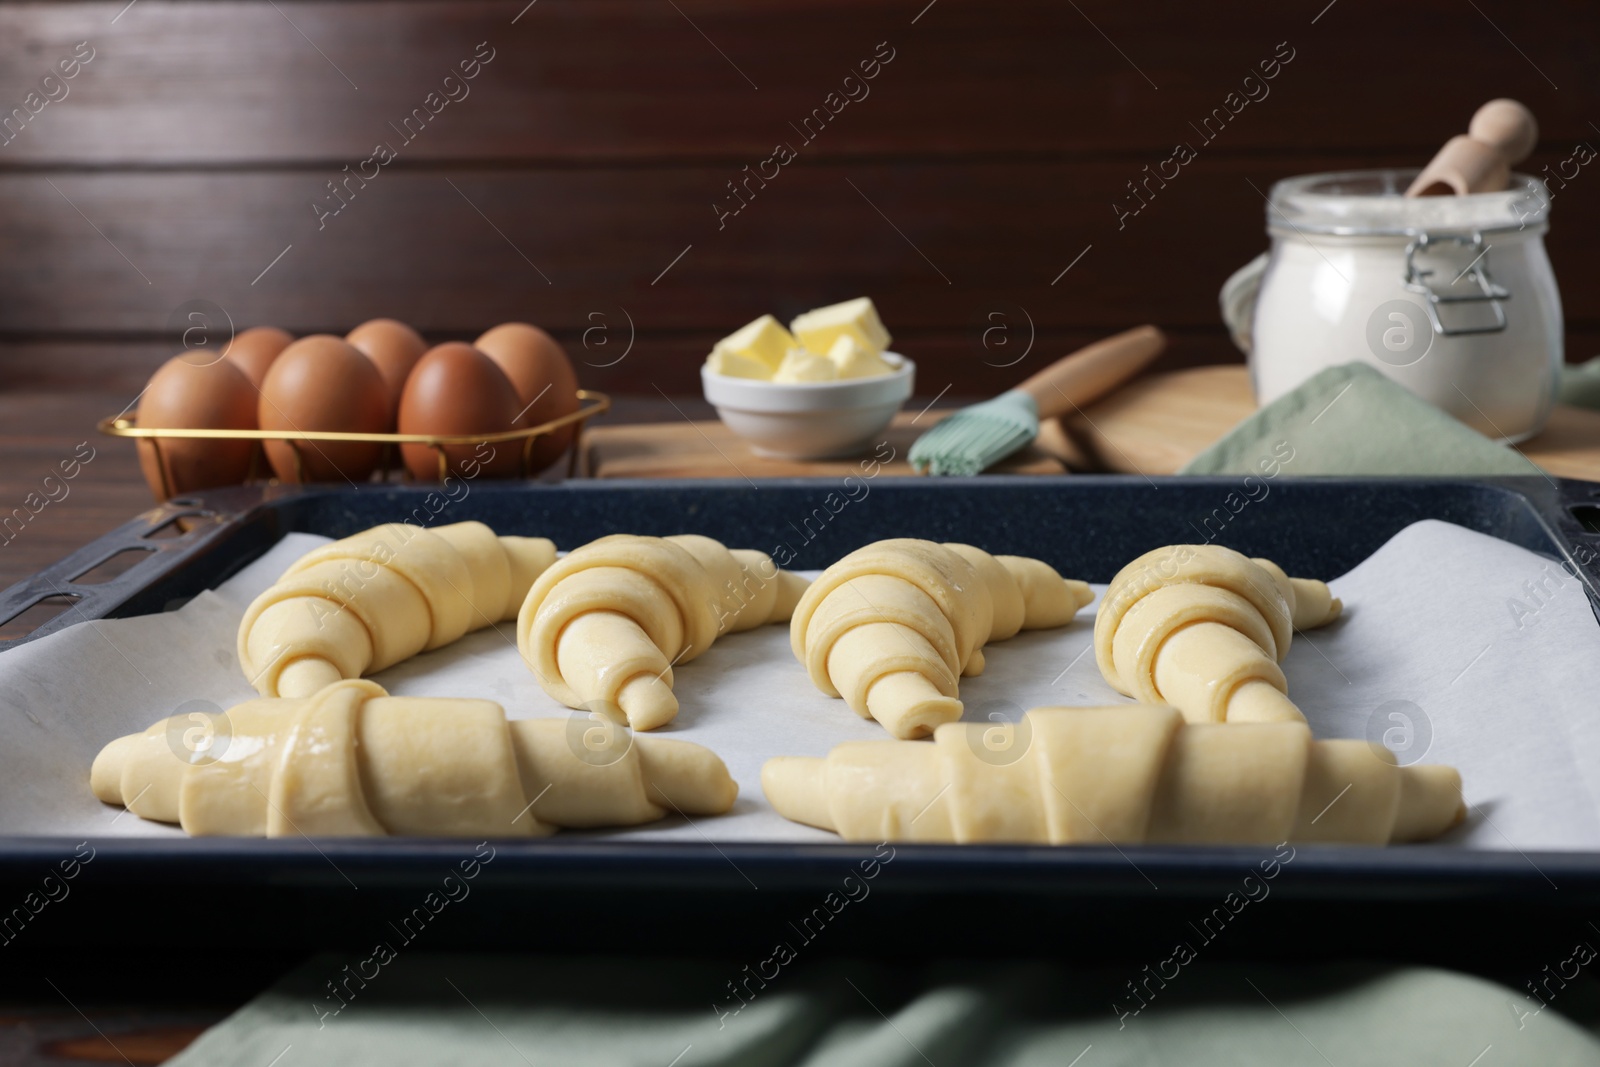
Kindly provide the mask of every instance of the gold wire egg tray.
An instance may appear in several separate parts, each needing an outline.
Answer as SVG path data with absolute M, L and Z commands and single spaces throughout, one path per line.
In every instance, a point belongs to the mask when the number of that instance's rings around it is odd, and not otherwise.
M 576 474 L 579 451 L 577 443 L 585 421 L 608 411 L 612 402 L 606 394 L 590 390 L 577 391 L 580 407 L 575 411 L 536 426 L 488 434 L 456 435 L 219 429 L 139 428 L 135 418 L 127 415 L 108 417 L 97 424 L 98 431 L 109 436 L 148 440 L 156 451 L 164 499 L 176 496 L 167 464 L 160 455 L 162 440 L 236 440 L 281 441 L 289 443 L 295 463 L 295 484 L 306 482 L 304 450 L 318 442 L 374 443 L 384 446 L 378 469 L 381 481 L 387 482 L 393 469 L 404 472 L 404 481 L 413 480 L 404 465 L 395 463 L 400 445 L 413 444 L 430 446 L 437 455 L 440 482 L 452 472 L 446 447 L 517 442 L 521 447 L 519 474 L 524 478 L 539 472 L 530 470 L 534 442 L 568 426 L 574 427 L 572 444 L 568 450 L 567 476 Z M 253 450 L 246 484 L 257 481 L 261 472 L 262 450 Z

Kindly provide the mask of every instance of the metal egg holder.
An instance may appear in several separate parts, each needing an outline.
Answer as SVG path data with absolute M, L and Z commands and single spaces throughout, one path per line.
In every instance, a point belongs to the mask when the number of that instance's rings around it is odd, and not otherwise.
M 612 400 L 604 393 L 579 389 L 579 410 L 532 427 L 487 434 L 465 435 L 443 435 L 317 431 L 290 432 L 261 430 L 213 429 L 141 428 L 131 416 L 115 416 L 100 420 L 96 429 L 109 436 L 149 440 L 156 453 L 164 500 L 176 495 L 166 463 L 161 456 L 161 440 L 175 439 L 284 441 L 290 445 L 295 461 L 295 483 L 305 482 L 303 446 L 322 441 L 375 443 L 384 446 L 378 468 L 383 482 L 387 482 L 392 469 L 404 470 L 404 481 L 415 481 L 404 465 L 395 463 L 400 445 L 417 444 L 430 446 L 437 454 L 440 482 L 451 473 L 446 446 L 521 443 L 519 475 L 525 478 L 539 472 L 529 470 L 533 442 L 567 426 L 574 426 L 573 446 L 568 449 L 567 477 L 576 475 L 579 451 L 576 445 L 585 421 L 609 410 Z M 253 450 L 246 484 L 260 480 L 261 449 Z M 274 478 L 267 478 L 269 485 L 278 481 Z

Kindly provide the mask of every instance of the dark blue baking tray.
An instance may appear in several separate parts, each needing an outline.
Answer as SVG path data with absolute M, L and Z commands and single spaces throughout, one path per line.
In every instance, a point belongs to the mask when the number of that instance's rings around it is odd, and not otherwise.
M 1106 582 L 1128 558 L 1163 544 L 1207 538 L 1279 562 L 1292 573 L 1329 578 L 1349 570 L 1409 523 L 1429 517 L 1454 522 L 1568 563 L 1600 606 L 1600 485 L 1535 477 L 1482 480 L 1047 477 L 1034 478 L 597 482 L 556 485 L 476 484 L 456 502 L 420 487 L 233 489 L 184 498 L 153 510 L 0 595 L 0 623 L 51 595 L 79 596 L 76 606 L 22 641 L 82 619 L 166 611 L 233 574 L 291 531 L 342 537 L 379 522 L 484 520 L 503 533 L 538 533 L 569 547 L 611 532 L 704 533 L 734 545 L 792 549 L 794 568 L 821 568 L 862 543 L 892 535 L 968 541 L 994 551 L 1038 556 L 1077 578 Z M 497 842 L 466 906 L 449 908 L 427 932 L 429 947 L 530 948 L 557 951 L 767 953 L 875 850 L 855 845 L 654 844 L 564 836 L 529 842 Z M 1255 849 L 898 846 L 864 901 L 844 909 L 809 951 L 922 955 L 960 952 L 1088 957 L 1168 950 L 1271 853 Z M 72 903 L 45 910 L 26 929 L 31 946 L 173 947 L 175 937 L 242 937 L 277 948 L 363 946 L 418 905 L 472 846 L 427 840 L 105 840 L 73 888 Z M 1480 852 L 1439 845 L 1388 848 L 1302 847 L 1271 888 L 1270 903 L 1253 904 L 1223 939 L 1223 954 L 1384 955 L 1478 964 L 1593 935 L 1585 921 L 1600 911 L 1600 853 Z M 0 901 L 22 900 L 78 842 L 0 836 Z M 129 547 L 150 555 L 111 582 L 81 585 L 75 580 Z

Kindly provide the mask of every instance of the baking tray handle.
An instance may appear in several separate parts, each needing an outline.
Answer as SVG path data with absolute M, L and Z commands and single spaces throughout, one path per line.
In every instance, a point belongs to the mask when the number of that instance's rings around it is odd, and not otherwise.
M 1558 489 L 1554 515 L 1546 514 L 1556 534 L 1562 557 L 1560 562 L 1564 570 L 1582 583 L 1594 609 L 1596 616 L 1600 621 L 1600 483 L 1565 479 L 1555 481 Z
M 38 572 L 0 592 L 0 628 L 39 604 L 64 604 L 63 609 L 29 633 L 0 641 L 0 651 L 81 621 L 104 618 L 185 564 L 241 516 L 202 505 L 188 498 L 180 498 L 158 506 Z M 100 580 L 92 572 L 128 551 L 140 553 L 144 556 L 116 575 Z

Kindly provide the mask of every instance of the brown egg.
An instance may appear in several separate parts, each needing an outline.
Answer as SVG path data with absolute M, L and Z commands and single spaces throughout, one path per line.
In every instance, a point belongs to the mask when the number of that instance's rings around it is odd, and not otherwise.
M 224 357 L 239 368 L 255 388 L 259 389 L 271 364 L 277 357 L 293 340 L 293 336 L 286 331 L 275 327 L 261 326 L 248 329 L 238 333 L 224 350 Z
M 519 405 L 515 389 L 500 368 L 481 351 L 463 342 L 449 342 L 430 349 L 416 365 L 406 383 L 399 409 L 399 433 L 460 435 L 497 433 L 510 430 Z M 520 452 L 515 441 L 493 444 L 447 446 L 446 450 L 452 470 L 467 476 L 515 477 L 520 469 Z M 438 452 L 429 445 L 409 444 L 400 447 L 408 469 L 418 481 L 439 481 Z
M 578 410 L 577 381 L 573 367 L 562 346 L 543 330 L 524 323 L 506 323 L 490 329 L 475 342 L 475 346 L 495 361 L 513 384 L 521 401 L 515 426 L 522 428 L 538 425 Z M 574 428 L 569 426 L 533 441 L 529 473 L 535 473 L 547 467 L 563 454 L 573 439 Z
M 299 339 L 285 349 L 272 364 L 260 390 L 259 423 L 262 430 L 382 433 L 390 431 L 388 392 L 382 376 L 370 360 L 342 339 L 329 335 L 313 335 Z M 365 481 L 381 460 L 381 443 L 317 441 L 297 443 L 266 441 L 267 458 L 280 481 L 298 482 L 294 447 L 299 447 L 306 481 Z
M 147 428 L 250 429 L 256 428 L 256 390 L 238 366 L 203 349 L 172 357 L 153 375 L 140 398 L 136 414 L 138 426 Z M 247 477 L 256 442 L 249 440 L 227 441 L 195 439 L 165 439 L 157 445 L 141 438 L 137 443 L 141 469 L 157 500 L 194 490 L 242 483 Z M 162 468 L 166 471 L 170 493 L 163 491 Z
M 347 334 L 345 340 L 369 358 L 376 365 L 388 388 L 391 402 L 391 412 L 397 411 L 406 380 L 414 367 L 427 350 L 426 342 L 412 327 L 396 320 L 380 318 L 367 321 Z

